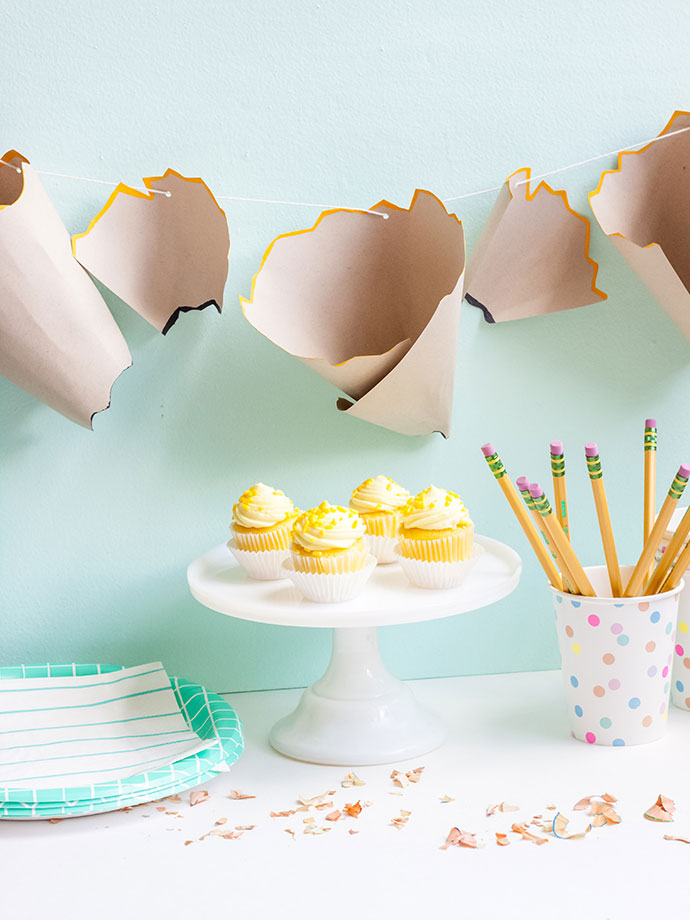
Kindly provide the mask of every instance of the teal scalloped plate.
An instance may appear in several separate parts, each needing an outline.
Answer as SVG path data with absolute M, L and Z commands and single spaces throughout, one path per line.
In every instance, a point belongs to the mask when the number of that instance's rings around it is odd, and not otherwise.
M 118 781 L 87 786 L 32 790 L 0 788 L 0 818 L 15 819 L 66 817 L 111 811 L 147 802 L 190 789 L 225 771 L 238 759 L 245 745 L 240 721 L 235 711 L 225 700 L 201 686 L 181 678 L 170 677 L 171 685 L 187 724 L 203 739 L 216 739 L 216 745 L 200 753 L 186 757 L 169 766 Z M 36 677 L 85 676 L 122 670 L 124 666 L 89 664 L 46 664 L 0 668 L 0 680 Z

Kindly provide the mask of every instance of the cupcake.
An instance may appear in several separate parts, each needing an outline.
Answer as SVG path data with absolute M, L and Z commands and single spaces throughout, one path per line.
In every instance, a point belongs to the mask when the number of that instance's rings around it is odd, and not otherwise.
M 431 486 L 408 501 L 402 511 L 396 556 L 409 580 L 421 587 L 436 588 L 458 587 L 482 551 L 473 544 L 474 526 L 462 501 L 457 494 Z
M 359 514 L 365 526 L 370 550 L 380 563 L 389 563 L 395 561 L 394 551 L 401 510 L 410 497 L 409 492 L 389 477 L 379 475 L 363 482 L 353 491 L 349 504 L 351 509 Z
M 319 506 L 301 514 L 294 523 L 291 546 L 291 558 L 284 564 L 284 568 L 300 591 L 310 600 L 324 602 L 340 601 L 352 598 L 360 591 L 376 564 L 376 559 L 369 554 L 365 539 L 365 525 L 356 511 L 322 502 Z
M 233 509 L 233 518 L 231 526 L 233 537 L 227 546 L 238 561 L 252 577 L 260 579 L 274 579 L 286 577 L 281 564 L 288 558 L 292 527 L 299 513 L 292 501 L 282 492 L 260 482 L 243 492 Z

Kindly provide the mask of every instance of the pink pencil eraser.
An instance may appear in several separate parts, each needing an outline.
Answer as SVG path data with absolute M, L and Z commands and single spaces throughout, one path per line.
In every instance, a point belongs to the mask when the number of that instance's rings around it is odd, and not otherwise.
M 488 442 L 482 446 L 481 449 L 484 456 L 487 457 L 491 456 L 496 453 L 496 452 L 493 446 L 490 442 Z
M 521 476 L 516 480 L 516 484 L 518 488 L 521 492 L 529 490 L 529 479 L 525 476 Z
M 586 457 L 593 457 L 597 456 L 599 452 L 597 446 L 595 442 L 590 442 L 585 445 L 585 453 Z
M 563 454 L 564 450 L 562 441 L 552 441 L 550 444 L 550 452 L 552 455 L 559 456 Z
M 544 493 L 541 487 L 538 483 L 533 483 L 529 485 L 529 490 L 532 497 L 536 499 L 541 497 Z
M 645 422 L 645 428 L 655 428 L 657 427 L 657 423 L 655 419 L 646 419 Z
M 690 465 L 685 464 L 681 464 L 678 471 L 678 475 L 684 478 L 690 478 Z

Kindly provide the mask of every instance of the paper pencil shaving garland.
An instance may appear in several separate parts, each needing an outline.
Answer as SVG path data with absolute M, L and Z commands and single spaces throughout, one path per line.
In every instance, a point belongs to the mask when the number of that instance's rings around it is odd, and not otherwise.
M 690 465 L 681 464 L 672 482 L 665 500 L 654 524 L 657 430 L 655 419 L 647 419 L 645 423 L 644 446 L 645 457 L 644 476 L 643 528 L 644 538 L 642 551 L 626 585 L 623 585 L 604 484 L 599 448 L 593 442 L 585 445 L 586 463 L 591 484 L 611 589 L 611 596 L 628 598 L 663 593 L 677 588 L 690 565 L 690 508 L 686 513 L 654 570 L 654 555 L 690 477 Z M 481 449 L 489 467 L 502 490 L 552 586 L 571 594 L 594 597 L 596 593 L 571 544 L 565 481 L 565 455 L 562 441 L 552 441 L 550 445 L 551 469 L 554 487 L 556 510 L 552 508 L 544 491 L 538 483 L 530 484 L 526 476 L 518 477 L 516 484 L 525 504 L 520 501 L 497 452 L 491 443 L 484 444 Z

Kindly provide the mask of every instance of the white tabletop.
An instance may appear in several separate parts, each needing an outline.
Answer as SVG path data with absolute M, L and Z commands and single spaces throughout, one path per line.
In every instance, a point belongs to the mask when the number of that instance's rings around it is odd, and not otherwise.
M 293 762 L 271 750 L 266 739 L 270 725 L 296 704 L 299 690 L 229 695 L 245 724 L 248 749 L 230 773 L 205 784 L 211 798 L 199 805 L 163 803 L 183 817 L 167 815 L 152 804 L 121 813 L 64 820 L 57 824 L 0 822 L 3 915 L 20 917 L 119 918 L 267 918 L 435 918 L 464 915 L 473 918 L 519 917 L 608 918 L 678 917 L 687 915 L 689 845 L 663 840 L 664 833 L 690 836 L 690 789 L 686 778 L 690 754 L 690 714 L 671 708 L 668 738 L 652 745 L 614 749 L 581 744 L 569 738 L 558 672 L 415 681 L 417 698 L 443 715 L 450 728 L 450 740 L 436 752 L 398 768 L 426 767 L 419 783 L 398 791 L 389 778 L 391 766 L 359 768 L 365 787 L 343 789 L 340 784 L 345 769 Z M 621 826 L 596 828 L 583 840 L 556 840 L 539 847 L 510 835 L 511 846 L 497 847 L 493 834 L 554 804 L 565 810 L 583 796 L 606 791 L 618 797 Z M 322 827 L 324 812 L 298 813 L 287 818 L 270 818 L 269 812 L 295 808 L 298 794 L 313 795 L 333 789 L 335 807 L 361 799 L 373 802 L 358 819 L 343 818 L 322 836 L 304 835 L 303 818 L 313 816 Z M 678 806 L 674 824 L 655 824 L 641 817 L 660 792 L 674 799 Z M 484 849 L 439 849 L 452 825 L 480 834 Z M 226 828 L 256 824 L 239 839 L 199 838 L 224 816 Z M 485 807 L 505 800 L 524 810 L 486 818 Z M 412 811 L 406 826 L 399 830 L 389 823 L 403 809 Z M 236 802 L 227 797 L 231 788 L 257 796 Z M 456 800 L 443 805 L 439 797 L 448 794 Z
M 428 590 L 411 585 L 397 563 L 377 566 L 361 593 L 349 602 L 324 604 L 307 601 L 289 579 L 260 581 L 250 578 L 235 560 L 225 544 L 220 544 L 189 564 L 187 578 L 194 597 L 212 610 L 244 619 L 271 624 L 310 627 L 364 627 L 425 621 L 475 610 L 495 602 L 512 592 L 518 584 L 521 571 L 521 559 L 513 549 L 492 538 L 475 535 L 475 542 L 484 551 L 460 587 L 444 590 Z

